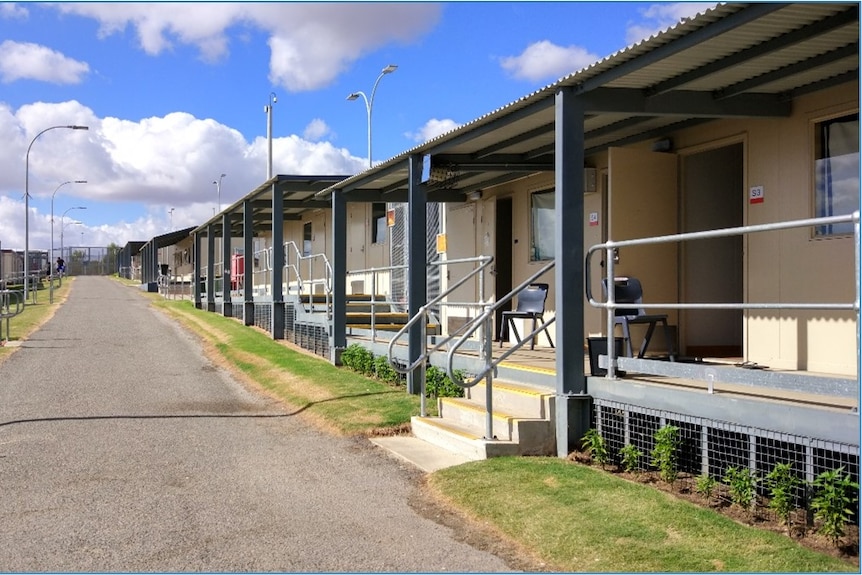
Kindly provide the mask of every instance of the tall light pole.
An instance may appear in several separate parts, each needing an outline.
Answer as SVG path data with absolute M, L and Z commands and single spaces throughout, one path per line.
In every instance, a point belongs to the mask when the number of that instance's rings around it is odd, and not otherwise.
M 217 186 L 218 209 L 218 212 L 221 212 L 220 190 L 221 186 L 221 182 L 222 178 L 226 177 L 226 174 L 222 173 L 217 181 L 215 179 L 212 184 Z
M 54 252 L 54 199 L 57 192 L 64 185 L 72 183 L 81 184 L 87 183 L 87 180 L 77 180 L 73 181 L 66 181 L 57 186 L 52 195 L 51 204 L 51 244 L 50 255 L 48 259 L 49 273 L 49 303 L 53 303 L 53 290 L 54 268 L 53 264 Z
M 173 226 L 172 222 L 173 212 L 176 210 L 173 207 L 169 209 L 170 223 L 170 227 L 169 231 L 173 231 Z
M 277 102 L 277 98 L 274 92 L 271 92 L 269 98 L 269 103 L 264 108 L 264 110 L 267 115 L 267 134 L 268 150 L 267 173 L 267 180 L 272 179 L 272 118 L 273 104 Z
M 29 154 L 32 147 L 36 140 L 43 134 L 48 131 L 61 128 L 75 130 L 89 130 L 88 126 L 74 125 L 59 125 L 47 128 L 38 133 L 31 141 L 28 147 L 25 158 L 25 223 L 24 278 L 25 276 L 23 298 L 25 305 L 28 299 L 29 273 L 29 201 Z
M 367 97 L 364 92 L 360 91 L 354 92 L 347 96 L 347 100 L 352 101 L 362 97 L 366 105 L 367 117 L 368 145 L 368 156 L 369 168 L 372 168 L 372 112 L 375 93 L 379 83 L 384 76 L 395 71 L 398 66 L 390 64 L 383 69 L 373 85 L 370 98 Z
M 75 206 L 77 207 L 72 207 L 63 212 L 61 216 L 61 236 L 60 240 L 61 244 L 60 248 L 61 250 L 61 257 L 63 256 L 64 250 L 64 231 L 65 225 L 64 227 L 63 221 L 65 216 L 69 211 L 77 209 L 83 210 L 88 208 L 82 206 Z

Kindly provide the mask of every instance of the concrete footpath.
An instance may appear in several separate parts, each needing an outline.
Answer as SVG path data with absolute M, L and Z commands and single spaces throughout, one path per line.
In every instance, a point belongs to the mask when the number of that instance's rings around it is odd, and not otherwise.
M 309 428 L 271 399 L 248 390 L 207 361 L 195 339 L 151 307 L 139 291 L 104 277 L 77 277 L 67 299 L 52 318 L 0 366 L 0 571 L 173 571 L 235 572 L 239 571 L 466 572 L 511 571 L 500 558 L 460 542 L 451 529 L 419 516 L 408 503 L 420 472 L 363 441 L 329 436 Z

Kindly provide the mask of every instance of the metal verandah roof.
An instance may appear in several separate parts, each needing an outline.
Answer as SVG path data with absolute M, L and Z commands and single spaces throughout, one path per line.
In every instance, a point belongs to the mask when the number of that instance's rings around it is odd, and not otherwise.
M 300 219 L 300 214 L 310 209 L 331 207 L 328 200 L 314 197 L 317 193 L 347 178 L 345 175 L 276 175 L 259 186 L 254 190 L 194 230 L 194 232 L 206 237 L 210 224 L 215 236 L 222 237 L 222 217 L 226 212 L 230 218 L 230 231 L 232 237 L 241 237 L 243 233 L 243 222 L 244 204 L 247 200 L 252 205 L 254 233 L 270 230 L 272 225 L 272 208 L 273 192 L 282 194 L 284 204 L 283 215 L 284 220 Z
M 151 245 L 157 249 L 175 244 L 189 235 L 194 229 L 193 227 L 189 227 L 183 229 L 169 232 L 161 235 L 155 236 L 150 240 L 146 242 L 142 242 L 138 252 L 143 250 Z
M 431 156 L 431 176 L 427 183 L 428 202 L 464 201 L 464 194 L 535 174 L 554 171 L 555 129 L 555 96 L 558 91 L 569 90 L 584 102 L 585 155 L 609 148 L 663 137 L 673 131 L 720 118 L 769 118 L 789 116 L 793 97 L 859 79 L 859 4 L 784 3 L 721 4 L 654 36 L 635 44 L 508 105 L 316 193 L 319 201 L 340 190 L 348 201 L 405 201 L 408 187 L 408 158 L 413 155 Z

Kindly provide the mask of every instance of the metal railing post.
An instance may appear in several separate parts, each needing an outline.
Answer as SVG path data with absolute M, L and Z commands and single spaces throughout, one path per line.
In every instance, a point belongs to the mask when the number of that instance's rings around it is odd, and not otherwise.
M 485 376 L 486 398 L 486 439 L 491 440 L 496 438 L 493 432 L 493 375 L 491 370 L 488 370 Z M 490 365 L 493 361 L 493 343 L 490 335 L 492 330 L 492 313 L 485 313 L 485 318 L 482 329 L 482 336 L 484 361 L 486 366 Z
M 619 241 L 609 241 L 589 247 L 585 257 L 585 293 L 590 306 L 607 310 L 607 331 L 608 361 L 607 378 L 614 378 L 618 362 L 616 358 L 613 332 L 617 305 L 614 292 L 614 251 L 621 247 L 641 246 L 734 236 L 839 223 L 853 223 L 855 248 L 855 299 L 853 303 L 793 303 L 789 302 L 769 303 L 736 302 L 716 303 L 679 303 L 675 302 L 659 303 L 637 303 L 640 309 L 711 310 L 821 310 L 838 311 L 851 310 L 855 312 L 857 325 L 856 341 L 857 367 L 857 382 L 862 364 L 862 352 L 860 348 L 860 292 L 860 211 L 852 214 L 814 218 L 676 234 Z M 590 264 L 593 253 L 605 249 L 606 257 L 606 292 L 604 303 L 593 298 L 590 276 Z M 672 342 L 668 342 L 669 348 L 674 346 Z
M 606 375 L 607 379 L 613 379 L 616 377 L 615 330 L 615 313 L 616 315 L 614 282 L 615 274 L 614 248 L 610 241 L 608 244 L 605 255 L 606 282 L 607 288 L 606 300 L 608 304 L 606 323 L 607 333 L 607 344 L 608 364 Z

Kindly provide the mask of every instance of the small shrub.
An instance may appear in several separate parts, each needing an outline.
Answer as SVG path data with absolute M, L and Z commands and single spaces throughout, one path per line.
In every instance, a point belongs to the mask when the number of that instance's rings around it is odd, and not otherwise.
M 352 344 L 342 351 L 341 358 L 341 362 L 343 366 L 355 371 L 354 366 L 356 361 L 356 357 L 358 352 L 361 348 L 361 346 L 357 344 Z
M 429 366 L 426 370 L 426 381 L 425 386 L 426 396 L 430 398 L 451 397 L 464 397 L 464 392 L 463 388 L 453 382 L 448 376 L 445 371 L 435 366 Z
M 814 513 L 814 517 L 822 522 L 819 532 L 833 540 L 833 544 L 837 545 L 839 540 L 844 534 L 844 530 L 851 517 L 853 510 L 851 506 L 858 500 L 859 485 L 851 480 L 850 476 L 844 473 L 844 466 L 834 470 L 822 472 L 813 482 L 813 495 L 810 506 Z
M 609 454 L 604 439 L 595 428 L 590 428 L 584 435 L 581 441 L 583 449 L 589 454 L 592 459 L 603 467 L 608 462 Z
M 788 463 L 776 464 L 765 478 L 765 483 L 769 491 L 769 499 L 768 507 L 776 512 L 779 518 L 789 527 L 790 525 L 790 515 L 794 508 L 794 491 L 801 482 L 793 473 L 791 465 Z
M 372 352 L 358 344 L 350 344 L 342 353 L 341 358 L 342 364 L 351 369 L 366 376 L 370 376 L 374 375 L 374 357 Z
M 704 473 L 697 478 L 695 482 L 695 488 L 696 492 L 703 496 L 708 501 L 709 501 L 717 485 L 718 481 L 707 473 Z
M 378 379 L 384 382 L 397 387 L 403 386 L 405 384 L 406 376 L 397 372 L 389 362 L 387 356 L 376 356 L 373 361 L 373 367 L 375 375 Z
M 637 473 L 639 470 L 639 461 L 643 456 L 643 452 L 633 445 L 631 444 L 627 444 L 620 449 L 619 453 L 623 470 L 630 473 Z
M 737 505 L 746 510 L 752 510 L 756 501 L 756 490 L 757 477 L 748 467 L 740 468 L 733 466 L 727 469 L 722 481 L 728 485 L 732 503 Z
M 679 433 L 680 429 L 672 425 L 668 425 L 659 429 L 654 435 L 655 443 L 654 448 L 651 454 L 652 458 L 652 465 L 658 469 L 660 477 L 663 481 L 672 484 L 676 480 L 678 473 L 676 452 L 680 442 Z

